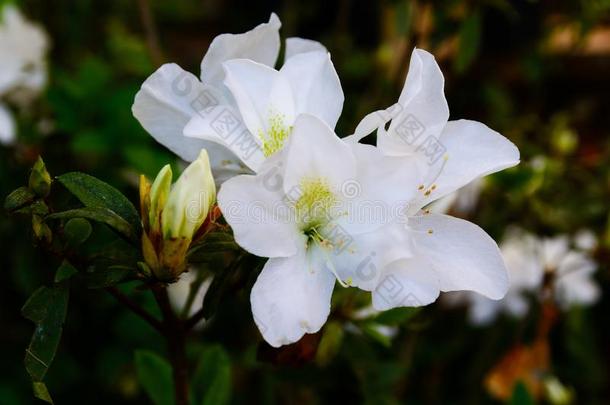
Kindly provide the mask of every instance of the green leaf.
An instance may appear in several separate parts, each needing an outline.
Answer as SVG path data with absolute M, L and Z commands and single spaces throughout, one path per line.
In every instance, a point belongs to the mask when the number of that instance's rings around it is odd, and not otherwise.
M 174 405 L 174 387 L 172 377 L 172 369 L 170 364 L 164 359 L 153 352 L 142 350 L 138 350 L 135 354 L 135 365 L 138 380 L 149 397 L 155 405 Z
M 480 12 L 477 10 L 471 13 L 463 20 L 458 34 L 459 38 L 459 49 L 456 57 L 454 61 L 454 68 L 459 73 L 463 72 L 471 65 L 478 53 L 481 35 L 481 17 Z
M 126 266 L 118 266 L 110 266 L 103 269 L 86 273 L 83 275 L 87 288 L 93 289 L 109 287 L 117 284 L 127 279 L 132 279 L 136 274 L 133 268 Z
M 56 272 L 54 280 L 57 283 L 59 283 L 70 278 L 74 275 L 78 273 L 78 270 L 73 266 L 66 260 L 64 260 Z
M 511 405 L 535 405 L 535 403 L 528 391 L 527 388 L 523 382 L 519 381 L 515 386 L 509 403 Z
M 322 366 L 329 364 L 336 355 L 340 349 L 343 341 L 344 333 L 343 329 L 340 323 L 335 321 L 330 321 L 324 328 L 323 333 L 316 355 L 316 362 Z
M 113 211 L 109 209 L 100 207 L 85 207 L 61 212 L 49 215 L 46 219 L 62 219 L 85 218 L 106 224 L 136 244 L 138 241 L 136 234 L 131 225 Z
M 104 182 L 96 178 L 80 172 L 70 172 L 57 177 L 60 182 L 87 207 L 97 207 L 106 208 L 114 212 L 130 224 L 139 236 L 141 229 L 141 222 L 137 210 L 129 200 L 120 192 L 115 188 Z
M 20 187 L 9 194 L 6 198 L 4 203 L 4 207 L 7 211 L 12 212 L 27 205 L 32 203 L 35 200 L 36 196 L 28 187 Z
M 379 324 L 396 326 L 397 325 L 403 324 L 413 318 L 416 314 L 420 312 L 421 307 L 399 307 L 382 312 L 374 318 L 374 321 Z
M 67 311 L 69 292 L 67 284 L 63 283 L 50 287 L 41 287 L 35 291 L 22 308 L 22 315 L 37 325 L 26 352 L 24 363 L 27 370 L 33 381 L 42 381 L 55 355 L 60 340 Z
M 241 248 L 235 243 L 233 235 L 225 232 L 214 232 L 205 236 L 203 240 L 191 248 L 188 253 L 188 261 L 192 263 L 208 262 L 210 259 L 210 255 L 220 253 L 218 252 L 237 251 Z
M 53 404 L 53 401 L 51 397 L 45 384 L 46 383 L 40 382 L 33 382 L 32 386 L 33 388 L 33 392 L 35 397 L 48 403 Z
M 72 246 L 77 246 L 83 243 L 88 239 L 92 232 L 92 228 L 90 222 L 83 218 L 72 218 L 65 223 L 64 230 L 64 234 L 66 238 L 68 243 Z
M 219 405 L 226 404 L 230 401 L 231 387 L 231 365 L 229 357 L 224 349 L 220 345 L 215 345 L 207 348 L 203 351 L 194 374 L 191 386 L 193 389 L 193 403 L 199 405 Z
M 361 326 L 363 331 L 367 335 L 379 343 L 386 347 L 391 347 L 391 338 L 384 334 L 379 331 L 379 327 L 382 325 L 371 322 L 367 322 Z

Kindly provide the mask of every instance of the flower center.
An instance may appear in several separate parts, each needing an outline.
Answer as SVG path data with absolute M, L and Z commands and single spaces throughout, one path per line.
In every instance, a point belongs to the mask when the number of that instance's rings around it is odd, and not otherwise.
M 292 126 L 286 126 L 284 116 L 276 113 L 271 113 L 269 120 L 269 129 L 265 132 L 260 130 L 259 136 L 263 143 L 262 147 L 265 157 L 272 155 L 283 147 L 285 141 L 292 131 Z
M 296 217 L 300 227 L 307 236 L 313 239 L 319 238 L 319 228 L 327 224 L 331 218 L 331 211 L 338 200 L 325 178 L 303 178 L 299 185 L 299 196 L 295 203 L 294 207 L 296 212 Z

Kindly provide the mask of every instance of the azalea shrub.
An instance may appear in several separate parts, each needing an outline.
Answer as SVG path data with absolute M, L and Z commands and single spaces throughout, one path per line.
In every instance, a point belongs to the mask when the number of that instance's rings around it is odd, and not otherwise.
M 5 366 L 0 383 L 1 403 L 151 403 L 159 405 L 250 403 L 330 403 L 338 400 L 360 403 L 604 403 L 610 398 L 606 315 L 610 242 L 607 71 L 610 55 L 610 5 L 600 1 L 553 3 L 388 2 L 379 4 L 325 3 L 242 6 L 230 3 L 206 4 L 189 0 L 117 2 L 106 8 L 92 2 L 56 3 L 0 1 L 0 159 L 4 210 L 1 228 L 4 287 L 2 296 Z

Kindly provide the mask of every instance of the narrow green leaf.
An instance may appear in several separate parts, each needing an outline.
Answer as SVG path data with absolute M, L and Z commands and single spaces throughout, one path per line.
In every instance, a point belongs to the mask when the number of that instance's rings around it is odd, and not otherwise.
M 36 324 L 36 328 L 26 351 L 24 362 L 27 370 L 33 381 L 42 381 L 55 355 L 61 336 L 66 315 L 69 295 L 69 290 L 67 284 L 59 284 L 52 287 L 42 287 L 35 291 L 22 308 L 22 315 Z
M 78 270 L 73 266 L 66 260 L 64 260 L 56 272 L 54 280 L 57 283 L 59 283 L 70 278 L 74 275 L 78 273 Z
M 53 401 L 51 397 L 45 384 L 46 383 L 40 382 L 33 382 L 32 387 L 33 385 L 33 392 L 35 397 L 39 399 L 48 403 L 53 404 Z
M 106 208 L 114 212 L 130 224 L 138 235 L 141 230 L 141 224 L 138 212 L 131 202 L 120 192 L 115 188 L 108 184 L 96 178 L 86 174 L 78 172 L 70 172 L 57 177 L 60 182 L 87 207 L 99 207 Z
M 204 350 L 201 356 L 192 380 L 193 400 L 194 404 L 201 405 L 219 405 L 226 404 L 230 401 L 231 387 L 231 365 L 229 357 L 224 349 L 218 345 L 214 345 Z
M 172 372 L 171 365 L 164 359 L 153 352 L 142 350 L 138 350 L 135 354 L 135 365 L 138 380 L 149 397 L 155 405 L 174 405 L 174 387 L 172 377 Z
M 15 190 L 9 194 L 6 198 L 4 203 L 4 207 L 7 211 L 12 212 L 27 205 L 32 203 L 35 200 L 36 196 L 28 187 L 20 187 Z
M 84 218 L 103 223 L 109 226 L 133 242 L 137 243 L 137 236 L 130 224 L 110 209 L 99 207 L 85 207 L 61 212 L 49 215 L 46 219 L 61 219 Z

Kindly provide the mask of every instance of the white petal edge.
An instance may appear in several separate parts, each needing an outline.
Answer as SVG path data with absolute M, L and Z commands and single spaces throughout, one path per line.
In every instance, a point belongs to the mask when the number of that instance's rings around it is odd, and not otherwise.
M 282 189 L 274 184 L 268 174 L 254 175 L 241 175 L 228 180 L 223 184 L 217 196 L 218 204 L 225 218 L 233 230 L 236 242 L 247 251 L 260 257 L 288 257 L 294 255 L 302 243 L 302 236 L 296 225 L 290 209 L 285 203 Z
M 500 299 L 504 297 L 509 287 L 509 280 L 507 270 L 496 242 L 478 226 L 470 222 L 449 216 L 433 214 L 410 217 L 409 224 L 410 232 L 414 241 L 414 254 L 423 256 L 432 266 L 439 279 L 441 291 L 473 291 L 492 299 Z
M 280 43 L 279 30 L 281 26 L 281 22 L 275 13 L 272 13 L 268 22 L 261 24 L 249 31 L 239 34 L 221 34 L 214 38 L 202 60 L 201 65 L 201 81 L 207 84 L 217 85 L 222 83 L 225 74 L 221 65 L 228 60 L 242 58 L 251 60 L 272 67 L 274 66 L 278 56 L 280 47 Z
M 335 275 L 323 269 L 313 269 L 308 266 L 307 253 L 303 247 L 292 257 L 271 259 L 265 264 L 252 289 L 250 299 L 255 322 L 264 338 L 271 346 L 276 347 L 296 342 L 306 333 L 317 333 L 326 321 L 330 312 L 331 302 L 331 297 L 335 282 Z

